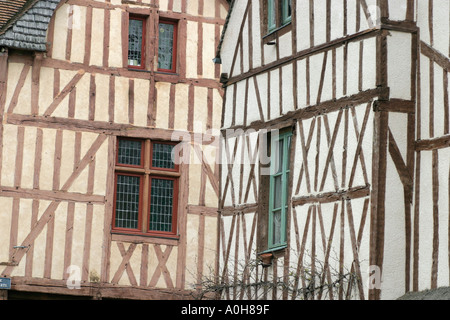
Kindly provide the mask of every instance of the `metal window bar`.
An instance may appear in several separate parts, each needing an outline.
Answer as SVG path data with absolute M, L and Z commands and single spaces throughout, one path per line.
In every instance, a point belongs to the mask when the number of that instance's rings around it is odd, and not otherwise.
M 139 211 L 140 195 L 140 177 L 135 176 L 117 175 L 116 207 L 115 226 L 117 228 L 134 229 L 138 228 Z
M 142 152 L 142 141 L 125 140 L 121 139 L 119 140 L 118 159 L 118 164 L 137 166 L 141 166 Z
M 152 163 L 152 167 L 154 168 L 169 169 L 175 169 L 175 165 L 174 163 L 172 154 L 174 149 L 174 146 L 169 144 L 164 144 L 154 143 L 153 146 Z
M 173 64 L 174 42 L 174 31 L 175 27 L 173 24 L 163 23 L 159 23 L 159 40 L 158 63 L 158 69 L 169 70 L 173 70 Z
M 152 178 L 151 183 L 151 194 L 150 217 L 149 231 L 166 232 L 171 232 L 173 223 L 173 207 L 174 185 L 174 180 Z
M 142 52 L 143 30 L 143 20 L 131 19 L 129 21 L 129 29 L 128 52 L 128 66 L 142 67 Z

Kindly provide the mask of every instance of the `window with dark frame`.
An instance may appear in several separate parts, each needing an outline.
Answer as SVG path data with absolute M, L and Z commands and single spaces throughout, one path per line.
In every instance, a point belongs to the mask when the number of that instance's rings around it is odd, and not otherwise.
M 157 72 L 176 73 L 177 68 L 177 42 L 178 24 L 176 21 L 170 20 L 160 19 L 158 26 L 158 47 L 157 49 L 158 62 Z M 147 36 L 146 31 L 147 19 L 144 17 L 130 15 L 129 19 L 128 36 L 128 69 L 145 69 L 145 55 L 147 42 L 146 39 Z
M 266 15 L 267 33 L 270 33 L 290 23 L 292 18 L 292 11 L 291 0 L 265 0 L 266 7 Z
M 134 69 L 145 69 L 145 45 L 146 23 L 146 19 L 141 17 L 130 16 L 129 21 L 129 26 L 128 49 L 128 67 Z
M 119 138 L 117 144 L 115 174 L 115 192 L 113 226 L 113 231 L 125 234 L 136 234 L 172 238 L 178 235 L 177 225 L 178 185 L 180 175 L 179 166 L 174 163 L 172 155 L 175 143 L 127 138 Z
M 159 33 L 158 40 L 159 38 L 158 49 L 158 71 L 163 72 L 176 73 L 176 59 L 177 37 L 177 23 L 173 21 L 165 20 L 160 20 L 159 25 Z

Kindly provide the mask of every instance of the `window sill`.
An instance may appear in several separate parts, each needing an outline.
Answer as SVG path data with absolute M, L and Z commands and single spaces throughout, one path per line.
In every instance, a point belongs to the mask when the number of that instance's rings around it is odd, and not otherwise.
M 170 76 L 179 77 L 179 73 L 175 72 L 171 72 L 158 70 L 159 71 L 154 71 L 153 73 L 157 75 L 165 75 Z M 145 73 L 151 73 L 153 72 L 149 70 L 144 68 L 133 68 L 129 66 L 127 68 L 128 72 L 129 71 Z
M 264 251 L 257 254 L 261 261 L 262 266 L 265 268 L 271 267 L 275 258 L 277 258 L 282 255 L 282 254 L 287 247 L 287 245 L 272 248 Z
M 179 237 L 175 236 L 171 237 L 160 237 L 151 235 L 135 234 L 120 233 L 116 231 L 111 232 L 112 237 L 112 241 L 117 241 L 133 243 L 140 244 L 156 244 L 163 245 L 178 246 L 180 241 Z
M 128 68 L 127 66 L 128 71 L 138 72 L 145 73 L 150 73 L 150 71 L 144 68 L 132 68 L 128 66 Z
M 292 31 L 292 22 L 289 22 L 277 28 L 272 31 L 270 31 L 267 35 L 263 36 L 263 43 L 266 44 L 272 41 L 277 39 L 287 33 L 291 31 Z
M 269 249 L 266 250 L 258 253 L 257 255 L 261 255 L 265 254 L 270 253 L 274 254 L 284 250 L 287 248 L 287 245 L 283 245 Z

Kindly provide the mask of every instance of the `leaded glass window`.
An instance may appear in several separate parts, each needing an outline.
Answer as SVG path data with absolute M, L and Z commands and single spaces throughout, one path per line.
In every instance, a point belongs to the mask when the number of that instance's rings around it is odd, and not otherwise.
M 121 175 L 117 175 L 116 204 L 116 211 L 115 226 L 116 228 L 133 229 L 137 229 L 139 220 L 140 186 L 140 177 L 136 176 Z
M 174 169 L 175 165 L 173 159 L 173 154 L 174 146 L 172 145 L 158 143 L 154 143 L 153 145 L 152 160 L 152 165 L 154 168 L 169 169 Z
M 117 160 L 119 164 L 125 165 L 136 166 L 141 166 L 142 156 L 142 147 L 143 143 L 139 140 L 130 140 L 120 139 L 119 141 L 118 156 Z
M 117 144 L 116 167 L 115 206 L 113 228 L 114 232 L 121 232 L 170 237 L 177 236 L 177 214 L 178 180 L 180 176 L 178 165 L 174 163 L 172 155 L 175 145 L 170 143 L 127 138 L 119 138 Z
M 144 65 L 143 60 L 144 54 L 144 47 L 145 39 L 144 40 L 145 25 L 144 24 L 145 20 L 140 18 L 129 18 L 129 26 L 128 49 L 128 63 L 129 67 L 142 68 Z
M 170 232 L 172 229 L 173 205 L 174 187 L 174 180 L 168 179 L 161 179 L 153 178 L 151 185 L 150 225 L 150 231 L 166 232 Z
M 158 70 L 162 71 L 175 72 L 176 43 L 176 33 L 177 28 L 175 23 L 171 22 L 159 22 L 159 35 L 158 58 Z

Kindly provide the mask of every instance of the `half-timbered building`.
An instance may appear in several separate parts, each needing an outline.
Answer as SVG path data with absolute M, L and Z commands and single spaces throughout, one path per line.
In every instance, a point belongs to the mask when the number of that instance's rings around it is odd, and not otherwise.
M 408 292 L 450 285 L 449 213 L 450 189 L 449 82 L 449 1 L 339 0 L 316 1 L 300 0 L 234 0 L 231 5 L 229 16 L 216 59 L 223 67 L 222 82 L 225 88 L 221 156 L 219 263 L 217 277 L 222 285 L 215 287 L 225 299 L 394 299 Z
M 218 182 L 219 170 L 215 160 L 214 128 L 220 128 L 223 90 L 219 82 L 220 66 L 213 63 L 228 8 L 225 0 L 13 0 L 0 3 L 0 276 L 11 280 L 10 290 L 0 290 L 1 298 L 71 297 L 137 299 L 188 299 L 198 290 L 202 279 L 216 265 Z

